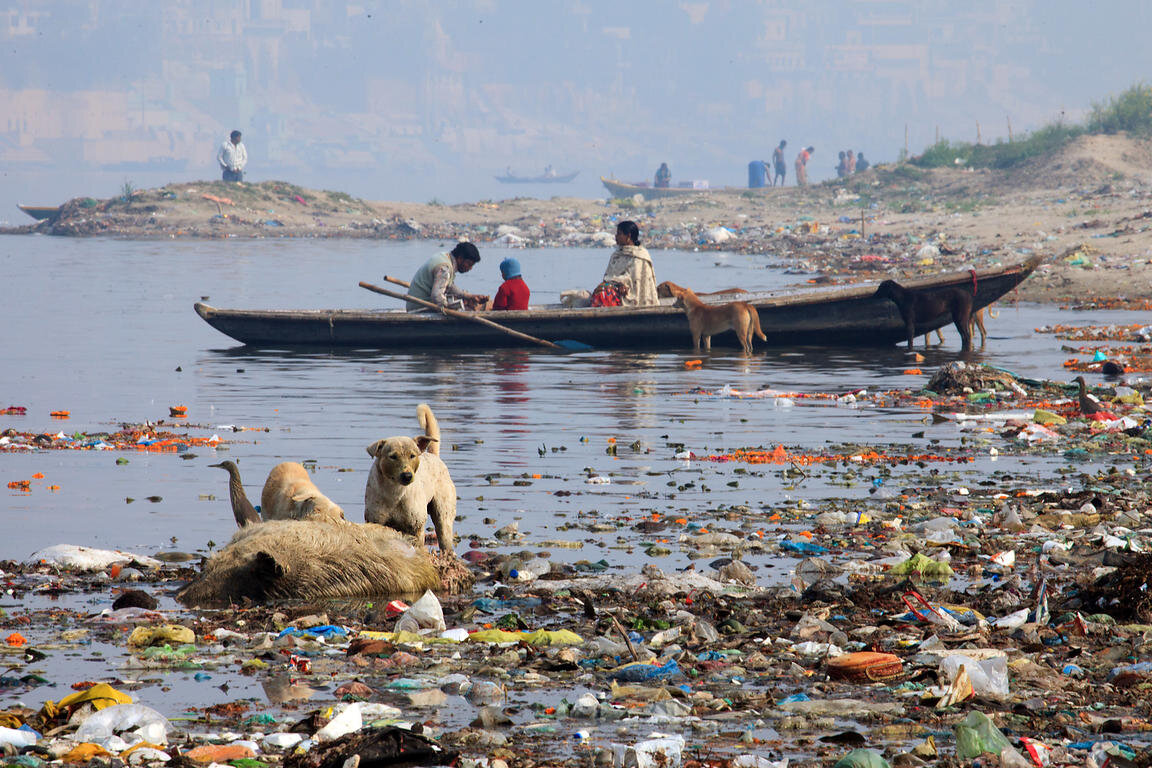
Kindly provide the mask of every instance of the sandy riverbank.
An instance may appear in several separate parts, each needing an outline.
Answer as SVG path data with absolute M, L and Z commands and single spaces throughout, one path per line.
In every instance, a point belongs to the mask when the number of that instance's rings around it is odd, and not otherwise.
M 822 282 L 845 282 L 977 267 L 1015 261 L 1038 251 L 1055 257 L 1021 287 L 1016 298 L 1033 301 L 1144 307 L 1152 298 L 1152 149 L 1148 141 L 1096 136 L 1079 140 L 1059 154 L 1005 172 L 961 169 L 923 170 L 910 165 L 882 166 L 854 177 L 805 189 L 719 190 L 668 200 L 551 198 L 547 200 L 522 198 L 455 205 L 364 201 L 339 192 L 311 190 L 276 181 L 237 185 L 220 182 L 186 183 L 139 191 L 128 200 L 79 198 L 66 202 L 58 219 L 0 232 L 150 238 L 292 237 L 297 238 L 462 239 L 508 246 L 580 246 L 607 248 L 616 220 L 637 219 L 650 247 L 761 253 L 775 262 L 820 273 Z M 1056 259 L 1080 243 L 1087 247 Z

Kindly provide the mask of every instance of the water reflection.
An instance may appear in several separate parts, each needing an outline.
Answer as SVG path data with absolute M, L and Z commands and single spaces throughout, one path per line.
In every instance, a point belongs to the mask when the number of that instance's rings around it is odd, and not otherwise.
M 316 483 L 354 519 L 360 519 L 368 457 L 363 448 L 383 436 L 417 433 L 416 404 L 429 402 L 441 423 L 444 454 L 461 495 L 461 534 L 488 535 L 494 527 L 519 518 L 523 529 L 544 530 L 564 514 L 595 510 L 604 516 L 675 503 L 689 512 L 730 503 L 777 504 L 788 498 L 860 493 L 811 481 L 792 489 L 770 470 L 736 478 L 731 465 L 682 465 L 671 457 L 679 443 L 699 454 L 782 443 L 802 450 L 817 450 L 831 442 L 873 441 L 879 434 L 926 448 L 931 438 L 955 446 L 964 435 L 953 425 L 927 426 L 915 411 L 836 407 L 809 401 L 785 408 L 768 399 L 717 397 L 725 386 L 749 392 L 767 387 L 802 392 L 897 389 L 923 385 L 933 370 L 959 357 L 953 330 L 943 346 L 916 347 L 925 359 L 918 363 L 901 348 L 761 348 L 747 359 L 730 348 L 694 355 L 687 337 L 682 350 L 656 354 L 597 350 L 560 354 L 544 349 L 462 350 L 393 355 L 374 350 L 258 350 L 236 345 L 203 322 L 190 307 L 205 295 L 218 307 L 381 307 L 379 300 L 358 287 L 356 281 L 424 262 L 429 243 L 332 242 L 145 242 L 28 238 L 5 255 L 7 338 L 29 340 L 7 346 L 5 397 L 30 415 L 4 424 L 23 431 L 106 431 L 113 424 L 167 418 L 169 405 L 184 404 L 198 435 L 218 432 L 228 443 L 183 461 L 171 455 L 129 454 L 130 464 L 117 466 L 106 452 L 0 455 L 12 479 L 40 474 L 60 489 L 9 497 L 10 536 L 0 557 L 24 557 L 37 548 L 61 542 L 63 530 L 74 543 L 155 550 L 175 536 L 186 551 L 224 540 L 233 529 L 222 473 L 206 466 L 227 457 L 239 462 L 251 495 L 257 496 L 267 471 L 278 461 L 316 459 Z M 1063 353 L 1057 338 L 1033 334 L 1033 327 L 1070 320 L 1054 309 L 1020 306 L 989 322 L 989 345 L 966 356 L 1028 376 L 1064 378 Z M 659 253 L 662 276 L 703 288 L 724 287 L 775 288 L 798 277 L 764 269 L 764 256 Z M 571 249 L 519 250 L 516 257 L 555 285 L 540 286 L 541 296 L 570 285 L 593 285 L 604 264 L 600 254 Z M 1075 322 L 1123 323 L 1143 320 L 1139 313 L 1095 312 L 1073 315 Z M 492 474 L 529 475 L 530 485 L 487 485 Z M 584 468 L 615 476 L 612 485 L 585 486 Z M 67 424 L 51 423 L 46 415 L 57 408 L 73 411 Z M 492 292 L 480 275 L 468 274 L 468 290 Z M 644 482 L 652 498 L 641 502 L 628 482 Z M 157 504 L 125 503 L 152 495 L 164 497 Z M 681 492 L 680 487 L 688 476 L 705 480 Z M 1035 467 L 1015 458 L 999 467 Z M 628 450 L 635 441 L 652 453 Z M 226 426 L 256 428 L 235 433 Z

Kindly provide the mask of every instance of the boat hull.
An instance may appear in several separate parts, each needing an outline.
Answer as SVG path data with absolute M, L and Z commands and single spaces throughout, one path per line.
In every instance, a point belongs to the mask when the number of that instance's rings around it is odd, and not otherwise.
M 60 206 L 38 206 L 18 204 L 18 208 L 35 219 L 43 221 L 56 219 L 60 213 Z
M 647 200 L 707 194 L 712 190 L 678 187 L 653 187 L 626 183 L 601 177 L 601 182 L 614 198 L 629 198 L 637 194 Z
M 496 180 L 502 183 L 525 184 L 538 184 L 569 183 L 575 179 L 579 171 L 568 174 L 556 176 L 518 177 L 509 175 L 499 176 L 495 176 Z
M 423 350 L 439 348 L 473 349 L 536 346 L 483 324 L 433 313 L 360 310 L 253 310 L 221 309 L 197 302 L 195 311 L 216 330 L 246 345 L 277 348 L 314 347 L 389 350 Z M 769 346 L 883 346 L 906 341 L 904 326 L 894 302 L 872 298 L 877 284 L 863 284 L 833 289 L 741 296 L 756 307 Z M 552 341 L 575 341 L 601 349 L 683 349 L 690 346 L 689 327 L 683 310 L 670 306 L 637 308 L 582 308 L 476 313 L 522 333 Z M 974 307 L 983 307 L 999 299 L 1025 279 L 1042 260 L 1039 256 L 1004 269 L 978 272 Z M 958 272 L 905 282 L 907 287 L 920 288 L 972 285 L 970 272 Z M 948 314 L 918 322 L 917 336 L 952 323 Z M 739 347 L 735 334 L 729 331 L 712 338 L 713 346 Z M 727 297 L 712 297 L 706 300 L 721 304 Z

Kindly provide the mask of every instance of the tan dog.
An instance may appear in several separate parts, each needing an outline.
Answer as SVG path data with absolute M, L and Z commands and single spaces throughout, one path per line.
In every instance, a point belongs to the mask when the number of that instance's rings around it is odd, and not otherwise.
M 416 411 L 425 434 L 414 438 L 401 436 L 379 440 L 368 446 L 367 451 L 374 459 L 365 490 L 365 521 L 387 526 L 414 537 L 424 547 L 424 530 L 427 520 L 431 516 L 441 550 L 452 554 L 455 543 L 453 528 L 456 515 L 457 493 L 447 468 L 439 456 L 440 434 L 438 424 L 427 404 L 420 404 Z
M 767 338 L 761 328 L 757 310 L 746 302 L 732 302 L 721 305 L 707 305 L 690 289 L 669 284 L 669 289 L 676 298 L 676 305 L 684 308 L 689 324 L 695 350 L 700 351 L 702 339 L 704 350 L 710 350 L 711 336 L 731 329 L 735 332 L 746 354 L 752 354 L 753 334 L 766 342 Z
M 319 491 L 304 467 L 297 462 L 284 462 L 277 465 L 271 470 L 261 493 L 261 514 L 264 520 L 296 520 L 345 521 L 343 510 Z
M 672 298 L 685 289 L 678 285 L 670 281 L 664 281 L 657 286 L 657 296 L 660 298 Z M 730 288 L 712 292 L 696 293 L 697 296 L 708 295 L 739 294 L 744 294 L 749 292 L 740 288 Z

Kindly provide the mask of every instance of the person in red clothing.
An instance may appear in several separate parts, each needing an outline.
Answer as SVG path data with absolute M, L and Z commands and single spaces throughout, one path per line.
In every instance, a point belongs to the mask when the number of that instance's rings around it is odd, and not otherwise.
M 504 282 L 500 287 L 492 303 L 492 310 L 527 310 L 529 306 L 530 290 L 522 278 L 520 265 L 517 259 L 509 257 L 504 259 L 499 266 Z

